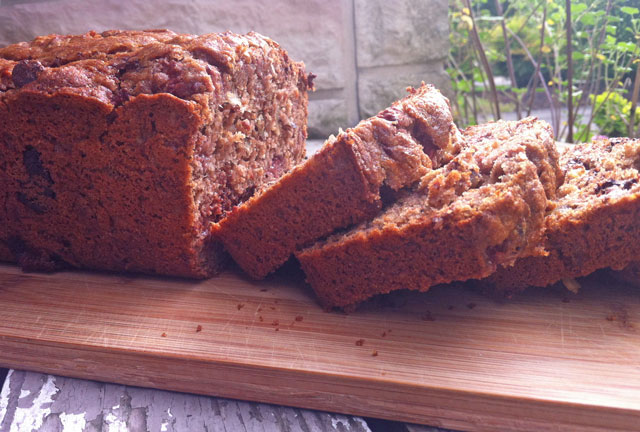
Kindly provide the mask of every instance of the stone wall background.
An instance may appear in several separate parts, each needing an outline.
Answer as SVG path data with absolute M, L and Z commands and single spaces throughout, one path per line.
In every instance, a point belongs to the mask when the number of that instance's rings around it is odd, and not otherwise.
M 36 36 L 53 33 L 83 33 L 90 30 L 168 28 L 177 32 L 204 33 L 230 30 L 241 34 L 253 30 L 270 37 L 280 43 L 293 59 L 305 61 L 308 70 L 317 75 L 316 83 L 317 91 L 311 95 L 309 123 L 311 137 L 324 138 L 342 128 L 353 126 L 361 119 L 373 115 L 403 95 L 406 87 L 419 85 L 421 81 L 433 83 L 447 95 L 451 94 L 451 84 L 443 65 L 448 53 L 448 0 L 239 0 L 233 1 L 193 0 L 0 0 L 0 46 L 30 40 Z

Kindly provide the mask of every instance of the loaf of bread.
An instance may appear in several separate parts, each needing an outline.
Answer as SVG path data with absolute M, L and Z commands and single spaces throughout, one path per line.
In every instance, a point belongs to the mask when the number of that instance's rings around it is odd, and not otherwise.
M 292 62 L 276 42 L 253 32 L 243 36 L 228 33 L 193 36 L 164 31 L 112 31 L 74 36 L 51 35 L 0 49 L 0 260 L 18 262 L 24 269 L 49 270 L 62 266 L 195 277 L 208 277 L 217 271 L 223 258 L 220 246 L 210 240 L 209 227 L 264 184 L 282 175 L 304 157 L 308 95 L 312 82 L 301 63 Z
M 417 90 L 409 89 L 409 95 L 373 117 L 362 121 L 355 127 L 330 138 L 319 151 L 303 164 L 284 176 L 276 183 L 238 207 L 213 228 L 214 236 L 220 239 L 239 266 L 253 278 L 260 279 L 280 266 L 297 250 L 339 229 L 373 217 L 382 208 L 381 189 L 398 190 L 414 183 L 434 166 L 448 159 L 459 150 L 459 133 L 453 122 L 448 100 L 432 86 L 424 85 Z
M 573 146 L 561 155 L 561 165 L 565 173 L 565 183 L 559 188 L 557 200 L 545 220 L 546 231 L 544 245 L 547 255 L 525 258 L 517 261 L 513 267 L 503 268 L 482 283 L 484 289 L 509 295 L 530 286 L 546 286 L 562 280 L 588 275 L 596 270 L 609 267 L 620 270 L 634 261 L 640 261 L 640 141 L 626 138 L 613 138 Z
M 549 125 L 534 118 L 528 118 L 518 122 L 501 122 L 468 128 L 464 133 L 464 150 L 444 167 L 426 173 L 417 189 L 409 192 L 373 219 L 345 232 L 338 233 L 310 247 L 296 253 L 308 281 L 325 307 L 349 307 L 372 296 L 400 289 L 427 291 L 433 285 L 489 276 L 500 266 L 508 266 L 523 256 L 544 254 L 540 246 L 548 200 L 555 198 L 555 192 L 562 179 L 556 148 Z

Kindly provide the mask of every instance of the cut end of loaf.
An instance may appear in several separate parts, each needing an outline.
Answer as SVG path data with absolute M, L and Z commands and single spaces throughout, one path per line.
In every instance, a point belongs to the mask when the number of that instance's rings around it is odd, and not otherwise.
M 381 208 L 381 189 L 399 190 L 412 185 L 434 166 L 452 158 L 461 148 L 460 134 L 453 121 L 448 100 L 433 86 L 425 85 L 409 91 L 409 95 L 373 117 L 362 121 L 356 126 L 328 139 L 325 144 L 315 155 L 271 186 L 239 207 L 213 228 L 215 236 L 219 238 L 241 268 L 254 278 L 262 278 L 283 264 L 295 251 L 307 246 L 339 229 L 345 228 L 374 216 Z
M 253 32 L 243 36 L 228 33 L 197 36 L 155 31 L 112 31 L 74 36 L 51 35 L 0 49 L 0 142 L 4 150 L 0 163 L 8 167 L 0 175 L 0 182 L 7 193 L 0 197 L 1 259 L 42 265 L 23 265 L 30 269 L 51 270 L 54 262 L 80 268 L 164 274 L 191 277 L 207 277 L 218 271 L 224 260 L 224 252 L 208 238 L 210 224 L 221 219 L 231 208 L 251 196 L 261 185 L 282 175 L 303 158 L 306 135 L 307 92 L 313 86 L 301 63 L 292 62 L 285 51 L 272 41 Z

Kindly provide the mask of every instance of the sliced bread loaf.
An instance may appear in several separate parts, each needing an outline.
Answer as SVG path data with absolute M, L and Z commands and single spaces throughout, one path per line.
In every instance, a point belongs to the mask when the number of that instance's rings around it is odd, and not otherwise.
M 640 261 L 640 141 L 626 138 L 615 138 L 572 146 L 561 155 L 561 165 L 565 173 L 565 183 L 559 188 L 557 200 L 545 220 L 546 233 L 543 247 L 549 252 L 546 256 L 529 257 L 518 260 L 514 266 L 503 268 L 482 283 L 486 289 L 508 295 L 530 286 L 546 286 L 562 280 L 587 275 L 599 269 L 609 267 L 620 270 L 634 261 Z
M 381 189 L 385 186 L 397 190 L 415 183 L 434 166 L 440 165 L 459 151 L 460 134 L 453 122 L 448 100 L 432 86 L 424 85 L 417 90 L 409 89 L 409 95 L 373 117 L 361 122 L 355 127 L 330 138 L 317 153 L 261 193 L 256 195 L 237 208 L 218 224 L 213 224 L 212 235 L 221 241 L 241 268 L 254 278 L 262 278 L 285 262 L 293 252 L 339 229 L 373 217 L 381 208 Z
M 325 307 L 348 307 L 375 295 L 399 289 L 426 290 L 433 285 L 488 276 L 500 266 L 512 264 L 518 257 L 543 254 L 540 244 L 548 199 L 554 198 L 556 189 L 562 179 L 550 126 L 534 118 L 528 118 L 518 122 L 500 122 L 469 128 L 464 133 L 465 149 L 449 163 L 426 174 L 417 189 L 408 193 L 372 220 L 365 222 L 346 232 L 336 234 L 296 254 L 310 284 Z

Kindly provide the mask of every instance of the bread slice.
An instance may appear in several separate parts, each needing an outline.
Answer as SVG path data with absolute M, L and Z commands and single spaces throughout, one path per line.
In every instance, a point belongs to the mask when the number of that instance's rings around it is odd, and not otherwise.
M 406 194 L 376 217 L 344 233 L 338 233 L 296 254 L 308 281 L 325 307 L 349 307 L 374 295 L 402 289 L 427 291 L 433 285 L 488 276 L 500 266 L 510 265 L 519 257 L 544 253 L 539 246 L 548 199 L 555 198 L 555 191 L 561 180 L 557 153 L 549 125 L 534 118 L 528 118 L 518 122 L 499 122 L 468 128 L 464 133 L 465 149 L 449 163 L 426 174 L 417 189 Z
M 74 36 L 51 35 L 0 49 L 0 260 L 13 261 L 30 270 L 50 270 L 61 266 L 194 277 L 208 277 L 218 270 L 224 257 L 218 244 L 209 241 L 209 226 L 266 182 L 278 177 L 304 158 L 305 149 L 308 91 L 312 84 L 301 63 L 293 62 L 278 44 L 253 32 L 243 36 L 229 33 L 198 36 L 176 34 L 169 31 L 112 31 Z
M 588 275 L 596 270 L 608 267 L 620 270 L 634 261 L 640 261 L 640 141 L 626 138 L 614 138 L 573 146 L 561 155 L 561 165 L 565 173 L 565 183 L 559 188 L 557 200 L 545 220 L 546 233 L 543 247 L 549 252 L 546 256 L 528 257 L 517 261 L 513 267 L 504 267 L 481 284 L 488 290 L 508 295 L 530 286 L 546 286 L 562 280 Z
M 293 252 L 339 229 L 373 217 L 381 208 L 381 188 L 386 187 L 396 190 L 413 184 L 432 168 L 451 158 L 459 150 L 460 134 L 453 122 L 448 100 L 431 85 L 424 85 L 418 89 L 409 89 L 409 95 L 373 117 L 361 122 L 355 127 L 330 138 L 319 151 L 308 160 L 284 176 L 276 183 L 237 208 L 211 230 L 215 238 L 220 239 L 238 265 L 252 277 L 258 279 L 262 278 L 285 262 Z

